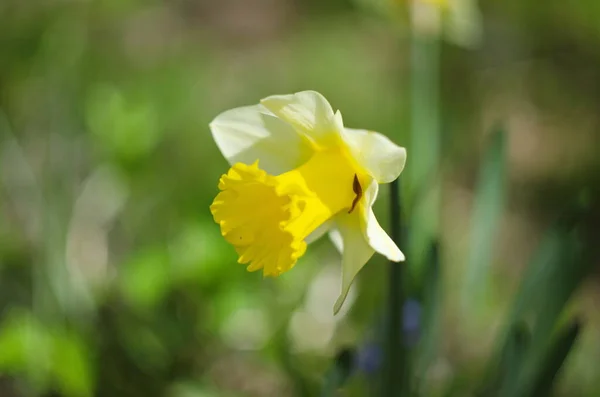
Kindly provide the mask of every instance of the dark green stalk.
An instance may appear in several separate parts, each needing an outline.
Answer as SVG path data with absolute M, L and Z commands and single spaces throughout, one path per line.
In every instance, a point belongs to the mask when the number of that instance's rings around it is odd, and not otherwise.
M 402 396 L 404 391 L 408 390 L 408 378 L 406 368 L 406 352 L 403 344 L 402 333 L 403 324 L 402 309 L 404 298 L 404 283 L 403 279 L 404 263 L 389 262 L 389 275 L 387 313 L 387 323 L 384 378 L 383 396 Z M 402 223 L 400 205 L 399 179 L 390 184 L 390 205 L 391 237 L 397 245 L 401 247 L 401 233 Z

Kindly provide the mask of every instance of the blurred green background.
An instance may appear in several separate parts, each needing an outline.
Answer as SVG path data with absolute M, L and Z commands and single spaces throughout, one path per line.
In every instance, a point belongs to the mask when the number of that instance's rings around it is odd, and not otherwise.
M 359 358 L 345 395 L 368 396 L 377 354 L 368 350 L 376 337 L 387 285 L 385 260 L 376 256 L 361 273 L 340 315 L 331 316 L 340 281 L 339 256 L 327 239 L 316 242 L 295 268 L 277 279 L 264 279 L 260 273 L 247 273 L 213 223 L 208 207 L 217 192 L 217 178 L 229 168 L 211 138 L 208 123 L 222 110 L 258 102 L 261 97 L 310 89 L 320 91 L 343 115 L 346 126 L 380 131 L 409 150 L 406 172 L 415 174 L 422 155 L 431 141 L 414 132 L 415 77 L 414 48 L 407 6 L 401 1 L 233 0 L 1 0 L 0 15 L 0 396 L 158 396 L 177 397 L 318 395 L 333 356 L 344 346 L 355 347 Z M 487 0 L 480 3 L 483 33 L 479 47 L 464 47 L 442 37 L 439 49 L 439 79 L 429 81 L 440 100 L 418 108 L 427 113 L 439 108 L 439 150 L 434 180 L 440 189 L 441 205 L 435 235 L 441 247 L 438 307 L 428 335 L 434 334 L 419 380 L 426 388 L 425 395 L 473 395 L 527 266 L 542 241 L 551 261 L 562 237 L 547 241 L 544 233 L 570 203 L 585 203 L 585 213 L 578 221 L 585 233 L 576 242 L 585 247 L 600 240 L 600 4 L 596 0 L 580 1 Z M 600 294 L 597 273 L 592 270 L 579 279 L 560 321 L 576 314 L 585 324 L 559 376 L 555 394 L 563 396 L 597 396 L 600 392 Z M 429 286 L 429 273 L 407 253 L 407 293 L 418 299 Z M 389 229 L 387 188 L 383 188 L 376 208 L 383 226 Z M 403 208 L 409 216 L 418 196 L 409 192 Z M 599 255 L 590 254 L 587 263 L 597 269 Z M 500 122 L 504 131 L 499 139 L 491 133 Z M 571 262 L 559 263 L 569 275 Z

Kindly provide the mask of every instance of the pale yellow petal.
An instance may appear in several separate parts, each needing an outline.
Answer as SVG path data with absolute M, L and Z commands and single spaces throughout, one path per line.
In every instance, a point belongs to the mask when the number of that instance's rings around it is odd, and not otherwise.
M 265 98 L 261 102 L 267 109 L 282 120 L 288 123 L 300 133 L 305 135 L 318 145 L 328 145 L 336 141 L 339 136 L 341 125 L 341 114 L 336 115 L 328 101 L 319 93 L 314 91 L 303 91 L 289 95 L 276 95 Z
M 458 45 L 469 48 L 475 49 L 481 46 L 483 35 L 482 17 L 481 12 L 475 0 L 454 0 L 447 6 L 447 17 L 445 21 L 446 29 L 446 34 L 449 40 Z
M 399 146 L 394 143 L 384 135 L 376 132 L 359 129 L 355 129 L 345 128 L 342 136 L 356 161 L 373 177 L 380 183 L 388 183 L 394 180 L 399 176 L 403 169 L 406 161 L 406 152 L 405 148 Z
M 338 228 L 337 227 L 333 227 L 330 231 L 328 235 L 332 243 L 336 248 L 340 254 L 342 254 L 344 245 L 342 236 Z
M 361 217 L 362 215 L 361 227 L 364 235 L 368 243 L 375 251 L 384 256 L 389 260 L 396 262 L 405 261 L 404 255 L 384 229 L 380 225 L 373 211 L 372 207 L 377 196 L 379 187 L 376 181 L 373 179 L 364 191 L 364 205 L 361 209 Z
M 371 208 L 378 194 L 378 184 L 373 178 L 365 189 L 363 199 L 354 212 L 338 214 L 335 219 L 336 227 L 330 233 L 330 237 L 335 246 L 342 252 L 342 282 L 341 293 L 334 307 L 334 314 L 339 311 L 356 276 L 375 252 L 382 254 L 389 260 L 397 262 L 406 260 L 404 255 L 378 222 Z
M 336 218 L 339 233 L 343 242 L 342 265 L 342 281 L 340 294 L 334 306 L 334 314 L 337 314 L 341 308 L 346 298 L 355 277 L 372 256 L 375 252 L 367 242 L 362 232 L 360 224 L 361 222 L 359 214 L 345 214 Z
M 227 110 L 219 115 L 209 124 L 214 139 L 221 152 L 231 165 L 237 163 L 252 164 L 259 159 L 261 168 L 271 174 L 276 175 L 294 169 L 309 159 L 313 152 L 310 142 L 287 123 L 276 117 L 261 105 L 254 105 Z

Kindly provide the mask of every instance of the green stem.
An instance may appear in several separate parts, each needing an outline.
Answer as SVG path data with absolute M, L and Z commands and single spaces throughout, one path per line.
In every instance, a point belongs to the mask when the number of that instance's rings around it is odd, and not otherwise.
M 389 397 L 402 395 L 403 391 L 408 389 L 408 380 L 406 362 L 406 350 L 402 342 L 402 309 L 404 298 L 404 284 L 403 277 L 404 265 L 390 261 L 389 269 L 388 304 L 386 342 L 386 361 L 385 366 L 383 395 Z M 399 179 L 390 184 L 390 203 L 391 237 L 398 246 L 401 246 L 401 233 L 402 223 L 400 207 Z
M 409 351 L 403 344 L 403 322 L 402 314 L 405 297 L 405 285 L 404 274 L 409 264 L 415 277 L 419 280 L 432 239 L 438 234 L 439 212 L 439 184 L 437 180 L 439 168 L 440 147 L 439 126 L 439 59 L 440 45 L 438 37 L 422 34 L 415 31 L 411 38 L 411 127 L 410 166 L 406 169 L 413 206 L 410 220 L 411 230 L 410 263 L 390 263 L 388 293 L 386 339 L 386 357 L 384 374 L 383 395 L 391 397 L 404 396 L 410 393 Z M 390 201 L 391 237 L 400 248 L 403 244 L 401 232 L 402 224 L 400 208 L 400 189 L 398 180 L 390 184 Z
M 440 42 L 438 37 L 414 32 L 411 38 L 411 54 L 410 77 L 411 84 L 410 97 L 411 104 L 410 113 L 411 131 L 409 165 L 407 169 L 407 174 L 411 196 L 411 216 L 410 223 L 411 237 L 410 242 L 411 272 L 417 280 L 421 281 L 424 265 L 432 238 L 436 237 L 439 225 L 440 186 L 438 177 L 440 160 L 439 83 Z

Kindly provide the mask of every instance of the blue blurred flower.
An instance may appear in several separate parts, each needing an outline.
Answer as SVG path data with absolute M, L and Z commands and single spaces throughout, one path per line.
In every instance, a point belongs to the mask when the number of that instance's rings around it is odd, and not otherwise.
M 403 340 L 406 347 L 413 347 L 418 342 L 421 326 L 421 316 L 422 308 L 420 303 L 415 299 L 410 298 L 404 302 L 402 314 L 402 326 Z M 374 339 L 370 339 L 359 348 L 355 361 L 355 368 L 359 371 L 368 375 L 377 374 L 383 363 L 384 357 L 384 353 L 381 341 Z
M 372 341 L 362 346 L 355 358 L 355 366 L 359 371 L 369 375 L 376 373 L 380 368 L 382 364 L 383 358 L 383 352 L 380 344 Z
M 421 305 L 416 299 L 407 299 L 403 306 L 403 325 L 404 341 L 405 345 L 409 347 L 414 346 L 418 342 L 421 325 Z

